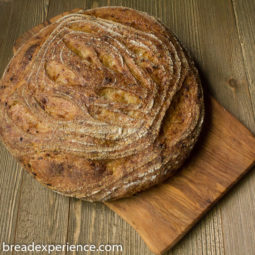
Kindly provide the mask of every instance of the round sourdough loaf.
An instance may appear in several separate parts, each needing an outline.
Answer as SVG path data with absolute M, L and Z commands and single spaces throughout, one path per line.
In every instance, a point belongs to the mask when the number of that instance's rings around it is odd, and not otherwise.
M 204 116 L 203 94 L 197 70 L 173 34 L 156 19 L 146 14 L 132 9 L 119 7 L 105 7 L 88 10 L 82 10 L 64 14 L 54 18 L 43 28 L 27 40 L 17 51 L 4 72 L 0 86 L 0 134 L 6 147 L 39 182 L 62 194 L 90 201 L 105 201 L 129 196 L 163 181 L 182 165 L 193 147 L 200 132 Z

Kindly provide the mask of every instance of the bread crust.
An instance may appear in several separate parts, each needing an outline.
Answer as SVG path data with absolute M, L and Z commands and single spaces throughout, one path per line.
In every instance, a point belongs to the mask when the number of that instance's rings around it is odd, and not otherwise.
M 160 22 L 147 14 L 129 8 L 119 7 L 105 7 L 88 10 L 81 10 L 52 19 L 47 26 L 28 39 L 17 51 L 4 72 L 0 87 L 0 135 L 7 148 L 38 181 L 55 191 L 64 195 L 75 197 L 89 201 L 106 201 L 129 196 L 160 183 L 170 177 L 185 161 L 197 140 L 202 127 L 204 115 L 203 93 L 197 69 L 174 35 Z

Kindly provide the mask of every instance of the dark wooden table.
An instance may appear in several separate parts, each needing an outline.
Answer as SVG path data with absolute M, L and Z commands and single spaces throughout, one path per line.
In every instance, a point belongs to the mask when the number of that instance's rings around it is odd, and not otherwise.
M 126 0 L 86 0 L 0 0 L 0 75 L 12 56 L 12 46 L 16 38 L 27 30 L 47 19 L 67 10 L 75 8 L 90 8 L 107 5 L 119 5 L 132 7 L 158 17 L 176 34 L 193 56 L 196 61 L 201 73 L 204 88 L 210 92 L 226 108 L 251 130 L 255 134 L 255 71 L 254 67 L 255 59 L 255 0 Z M 102 204 L 93 204 L 67 198 L 54 193 L 40 185 L 23 171 L 1 144 L 0 149 L 0 247 L 3 242 L 7 243 L 24 244 L 33 242 L 62 244 L 67 243 L 79 244 L 88 243 L 95 244 L 122 243 L 124 250 L 121 254 L 140 255 L 152 254 L 136 232 L 118 216 Z M 217 255 L 255 255 L 255 168 L 243 180 L 196 225 L 190 233 L 171 250 L 166 254 L 192 255 L 208 254 Z M 56 254 L 65 254 L 63 251 Z M 118 254 L 114 252 L 109 254 Z

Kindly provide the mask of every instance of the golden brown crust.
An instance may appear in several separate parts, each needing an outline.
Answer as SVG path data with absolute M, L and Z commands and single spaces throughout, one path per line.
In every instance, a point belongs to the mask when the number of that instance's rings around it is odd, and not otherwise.
M 0 88 L 0 135 L 9 150 L 37 180 L 59 193 L 91 201 L 103 201 L 128 196 L 162 182 L 181 166 L 193 147 L 200 132 L 204 114 L 203 95 L 197 70 L 174 36 L 158 21 L 146 14 L 128 8 L 116 7 L 103 7 L 64 15 L 42 29 L 19 48 L 10 62 L 3 76 Z

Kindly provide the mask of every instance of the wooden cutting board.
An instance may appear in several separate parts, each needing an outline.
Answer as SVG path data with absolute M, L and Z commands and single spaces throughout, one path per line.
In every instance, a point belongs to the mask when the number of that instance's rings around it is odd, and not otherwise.
M 255 164 L 255 138 L 246 127 L 245 127 L 212 98 L 207 98 L 206 111 L 206 120 L 203 132 L 194 150 L 186 163 L 182 169 L 166 182 L 131 198 L 108 203 L 105 204 L 118 214 L 134 227 L 152 251 L 157 254 L 161 254 L 175 245 L 204 214 Z
M 212 98 L 208 97 L 206 100 L 206 116 L 204 128 L 199 140 L 195 148 L 184 166 L 168 181 L 149 190 L 141 193 L 131 198 L 105 203 L 105 204 L 132 225 L 155 254 L 161 254 L 175 245 L 204 214 L 255 164 L 255 138 L 248 129 L 244 126 Z M 17 40 L 14 47 L 14 52 L 29 38 L 50 22 L 54 22 L 55 18 L 28 31 Z M 78 9 L 65 13 L 66 14 L 77 11 Z

